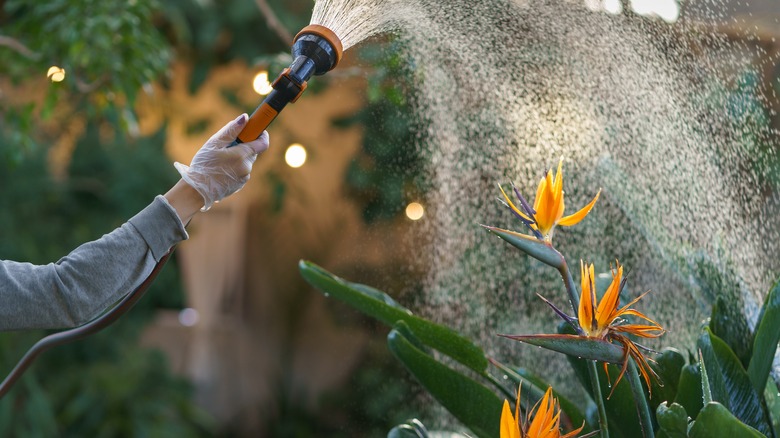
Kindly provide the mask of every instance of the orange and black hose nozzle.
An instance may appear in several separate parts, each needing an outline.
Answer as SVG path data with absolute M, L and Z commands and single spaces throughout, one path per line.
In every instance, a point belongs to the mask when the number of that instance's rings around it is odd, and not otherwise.
M 336 67 L 342 57 L 343 49 L 340 39 L 334 32 L 324 26 L 316 25 L 309 25 L 301 30 L 294 39 L 292 51 L 293 63 L 281 73 L 272 84 L 273 90 L 269 94 L 250 116 L 246 126 L 238 136 L 235 144 L 252 141 L 258 138 L 288 103 L 295 103 L 307 86 L 307 81 L 314 75 L 322 75 Z

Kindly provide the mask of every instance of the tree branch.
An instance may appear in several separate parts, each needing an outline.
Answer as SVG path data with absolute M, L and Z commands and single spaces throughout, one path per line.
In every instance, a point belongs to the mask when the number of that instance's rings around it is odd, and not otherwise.
M 277 34 L 278 37 L 287 44 L 291 44 L 294 36 L 285 28 L 276 15 L 266 0 L 254 0 L 263 15 L 265 16 L 268 27 Z
M 21 42 L 13 38 L 4 35 L 0 35 L 0 47 L 5 47 L 9 48 L 26 57 L 33 60 L 38 60 L 41 55 L 31 50 Z

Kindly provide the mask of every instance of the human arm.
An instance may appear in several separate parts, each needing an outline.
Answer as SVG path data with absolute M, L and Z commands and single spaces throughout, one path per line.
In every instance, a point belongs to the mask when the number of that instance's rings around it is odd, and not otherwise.
M 156 264 L 170 249 L 173 245 L 187 238 L 187 234 L 175 211 L 162 196 L 158 196 L 151 204 L 120 227 L 97 240 L 83 244 L 56 262 L 43 265 L 10 261 L 0 261 L 0 330 L 67 327 L 77 326 L 92 319 L 142 282 Z
M 203 194 L 182 179 L 163 196 L 158 196 L 150 205 L 119 228 L 95 241 L 80 246 L 55 263 L 40 265 L 10 261 L 0 261 L 0 330 L 65 327 L 77 326 L 90 320 L 139 285 L 149 274 L 160 259 L 176 244 L 188 237 L 184 227 L 205 204 L 207 195 L 212 203 L 239 190 L 247 182 L 256 154 L 268 148 L 267 134 L 258 140 L 227 149 L 246 121 L 245 114 L 227 125 L 208 141 L 196 155 L 191 166 L 185 166 L 199 182 L 207 184 L 212 191 Z M 203 167 L 198 162 L 198 157 L 210 159 L 211 167 Z

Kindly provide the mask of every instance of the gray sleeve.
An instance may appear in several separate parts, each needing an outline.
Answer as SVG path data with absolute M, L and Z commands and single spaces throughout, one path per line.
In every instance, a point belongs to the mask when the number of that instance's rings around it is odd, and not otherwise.
M 162 196 L 157 196 L 153 202 L 122 226 L 94 241 L 83 244 L 55 263 L 40 265 L 10 261 L 0 261 L 0 330 L 71 327 L 80 325 L 92 319 L 143 282 L 160 259 L 177 243 L 188 238 L 187 234 L 175 211 Z

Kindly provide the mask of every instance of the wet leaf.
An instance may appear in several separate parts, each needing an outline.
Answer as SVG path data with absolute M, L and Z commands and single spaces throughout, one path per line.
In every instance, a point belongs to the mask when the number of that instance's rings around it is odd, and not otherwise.
M 543 334 L 541 335 L 498 335 L 506 338 L 526 343 L 580 358 L 612 363 L 623 363 L 624 351 L 623 347 L 606 341 L 574 335 L 562 334 Z
M 628 438 L 641 437 L 642 435 L 636 408 L 630 386 L 625 378 L 613 389 L 600 363 L 597 367 L 601 393 L 605 398 L 604 403 L 608 419 L 610 438 Z M 593 392 L 586 361 L 575 356 L 566 355 L 580 382 L 589 395 L 593 400 Z M 588 423 L 598 429 L 598 415 L 594 404 L 593 411 L 588 413 Z M 609 375 L 614 380 L 620 372 L 617 365 L 608 365 Z M 571 328 L 568 324 L 563 323 L 558 326 L 558 332 L 570 334 Z M 606 398 L 612 391 L 612 397 Z
M 425 426 L 417 419 L 413 419 L 404 424 L 399 425 L 395 427 L 388 433 L 387 438 L 428 438 L 428 432 Z
M 770 422 L 776 437 L 780 435 L 780 393 L 778 393 L 778 388 L 773 379 L 769 379 L 766 385 L 766 387 L 763 393 L 769 416 Z
M 678 389 L 674 401 L 677 404 L 682 405 L 692 418 L 696 417 L 703 406 L 702 395 L 702 378 L 700 368 L 698 364 L 689 364 L 682 368 L 678 384 Z
M 651 380 L 653 397 L 650 401 L 651 408 L 656 409 L 659 403 L 665 401 L 673 401 L 678 391 L 678 385 L 683 368 L 686 364 L 686 360 L 678 350 L 671 348 L 665 348 L 661 352 L 655 359 L 655 363 L 651 363 L 651 365 L 658 375 L 663 386 L 660 386 L 658 381 Z
M 689 417 L 685 409 L 681 405 L 674 403 L 667 405 L 667 402 L 662 402 L 658 407 L 656 411 L 656 416 L 660 429 L 670 438 L 687 438 L 687 433 Z
M 725 408 L 722 404 L 715 402 L 710 402 L 701 411 L 689 431 L 688 437 L 693 438 L 749 438 L 753 437 L 758 438 L 764 438 L 763 434 L 743 423 Z
M 397 303 L 385 293 L 365 285 L 349 282 L 338 277 L 310 262 L 300 260 L 299 268 L 302 275 L 308 282 L 330 296 L 343 301 L 369 316 L 389 326 L 393 326 L 399 321 L 404 321 L 421 341 L 426 345 L 450 357 L 478 373 L 484 373 L 488 366 L 488 362 L 483 351 L 469 340 L 450 328 L 434 323 L 414 315 L 407 309 Z
M 444 365 L 414 346 L 412 342 L 398 330 L 392 329 L 388 336 L 388 345 L 391 351 L 407 368 L 430 394 L 455 417 L 479 437 L 492 438 L 499 436 L 500 415 L 503 401 L 487 388 L 474 380 Z
M 754 388 L 760 392 L 765 388 L 780 339 L 780 283 L 775 283 L 768 295 L 764 303 L 756 329 L 753 344 L 753 352 L 747 371 Z
M 550 246 L 534 237 L 503 229 L 482 225 L 486 230 L 504 240 L 532 257 L 558 269 L 563 265 L 563 258 L 560 253 Z
M 725 342 L 713 334 L 709 329 L 705 328 L 704 332 L 699 339 L 698 346 L 702 354 L 712 394 L 713 400 L 718 402 L 731 411 L 740 420 L 766 434 L 771 434 L 771 429 L 760 397 L 754 389 L 746 372 L 738 358 Z

